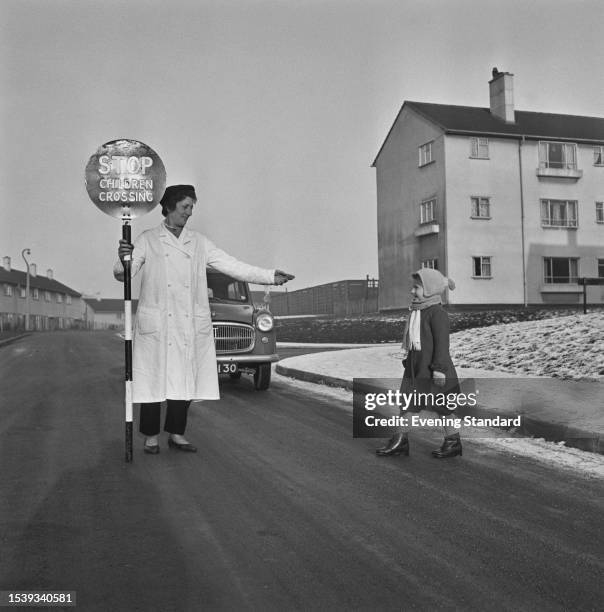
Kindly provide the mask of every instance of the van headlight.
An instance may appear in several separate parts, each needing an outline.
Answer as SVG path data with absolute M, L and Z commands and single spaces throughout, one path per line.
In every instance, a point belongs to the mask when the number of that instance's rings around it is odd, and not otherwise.
M 258 315 L 256 319 L 256 326 L 259 330 L 263 332 L 267 332 L 273 329 L 274 325 L 274 321 L 273 316 L 267 313 L 263 313 Z

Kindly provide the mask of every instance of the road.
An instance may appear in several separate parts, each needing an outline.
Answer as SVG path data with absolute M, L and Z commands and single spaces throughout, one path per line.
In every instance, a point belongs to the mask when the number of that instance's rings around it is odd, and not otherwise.
M 0 423 L 0 542 L 0 590 L 77 590 L 78 608 L 85 611 L 324 610 L 597 610 L 603 605 L 603 482 L 469 442 L 462 458 L 445 461 L 432 460 L 429 451 L 440 442 L 437 433 L 414 436 L 409 458 L 378 458 L 372 453 L 378 441 L 352 439 L 351 415 L 343 401 L 280 379 L 266 392 L 255 392 L 249 379 L 223 382 L 221 401 L 192 404 L 187 435 L 200 449 L 196 455 L 169 450 L 163 437 L 160 456 L 142 454 L 142 438 L 135 436 L 134 463 L 124 463 L 123 384 L 123 343 L 111 333 L 60 332 L 32 335 L 0 349 L 1 418 Z

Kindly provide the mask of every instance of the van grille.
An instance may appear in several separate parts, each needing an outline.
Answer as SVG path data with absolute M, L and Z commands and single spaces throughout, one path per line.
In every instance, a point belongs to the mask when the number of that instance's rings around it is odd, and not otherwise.
M 213 322 L 213 330 L 216 352 L 218 354 L 247 352 L 253 350 L 255 343 L 255 331 L 252 326 L 244 324 Z

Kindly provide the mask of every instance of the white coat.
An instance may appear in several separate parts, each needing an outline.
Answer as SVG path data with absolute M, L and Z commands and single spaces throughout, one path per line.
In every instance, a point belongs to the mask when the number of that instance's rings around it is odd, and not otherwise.
M 133 402 L 158 402 L 168 399 L 189 400 L 220 399 L 212 323 L 207 290 L 206 265 L 239 280 L 262 284 L 273 284 L 275 271 L 251 266 L 238 260 L 219 249 L 204 235 L 184 228 L 177 239 L 163 224 L 144 232 L 134 241 L 131 269 L 132 278 L 141 271 L 140 294 L 133 332 Z M 123 265 L 118 259 L 114 267 L 114 277 L 123 281 Z

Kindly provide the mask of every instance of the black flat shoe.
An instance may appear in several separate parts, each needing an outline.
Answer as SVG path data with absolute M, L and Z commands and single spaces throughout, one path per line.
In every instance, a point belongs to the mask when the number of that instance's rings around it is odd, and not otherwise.
M 409 454 L 409 443 L 407 434 L 403 433 L 400 433 L 393 436 L 385 447 L 377 449 L 375 453 L 379 456 L 397 456 L 401 454 L 408 456 Z
M 193 453 L 197 452 L 197 448 L 193 445 L 189 443 L 181 443 L 175 442 L 172 438 L 168 438 L 168 443 L 169 447 L 179 450 L 187 452 L 193 452 Z
M 151 454 L 159 454 L 160 450 L 159 444 L 153 445 L 146 445 L 145 443 L 144 448 L 144 453 Z
M 432 451 L 432 455 L 436 458 L 448 458 L 458 456 L 456 455 L 462 456 L 462 446 L 459 434 L 452 434 L 454 435 L 445 437 L 441 447 Z

